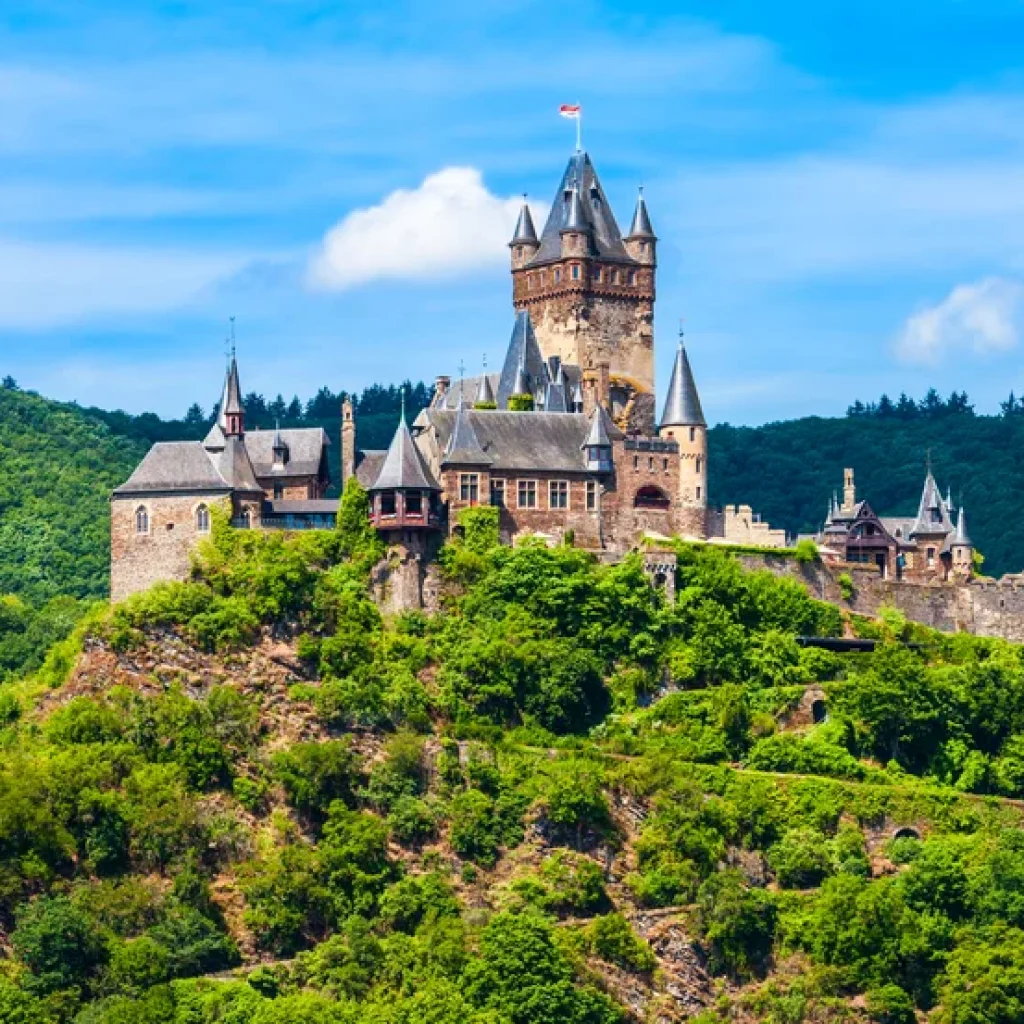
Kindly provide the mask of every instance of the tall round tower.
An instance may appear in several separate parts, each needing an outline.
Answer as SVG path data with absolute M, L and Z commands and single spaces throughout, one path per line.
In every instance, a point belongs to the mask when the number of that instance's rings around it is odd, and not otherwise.
M 707 533 L 707 428 L 692 371 L 680 331 L 680 338 L 663 414 L 659 426 L 659 437 L 677 442 L 680 451 L 679 498 L 680 513 L 678 526 L 681 532 L 704 538 Z

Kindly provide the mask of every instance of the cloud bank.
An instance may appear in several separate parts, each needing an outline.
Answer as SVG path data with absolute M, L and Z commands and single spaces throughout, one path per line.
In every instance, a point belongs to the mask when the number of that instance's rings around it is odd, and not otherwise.
M 967 351 L 982 355 L 1010 350 L 1018 345 L 1024 302 L 1024 285 L 1017 281 L 999 277 L 989 277 L 973 283 L 957 286 L 938 304 L 920 311 L 909 318 L 896 339 L 895 347 L 897 355 L 905 362 L 926 365 L 936 365 L 945 356 L 955 351 Z
M 315 288 L 340 291 L 380 279 L 424 279 L 453 276 L 508 260 L 507 244 L 513 232 L 521 199 L 496 197 L 485 186 L 480 171 L 471 167 L 448 167 L 428 176 L 418 188 L 395 190 L 376 206 L 352 211 L 327 232 L 320 249 L 309 264 L 308 281 Z

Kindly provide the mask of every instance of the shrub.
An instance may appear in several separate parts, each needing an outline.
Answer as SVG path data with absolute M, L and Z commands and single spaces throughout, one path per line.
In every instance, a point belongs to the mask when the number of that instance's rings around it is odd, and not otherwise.
M 587 929 L 587 937 L 596 955 L 627 970 L 644 973 L 651 971 L 657 967 L 658 962 L 647 943 L 637 937 L 622 913 L 612 913 L 596 919 Z
M 776 909 L 769 895 L 763 891 L 746 889 L 740 873 L 729 870 L 714 874 L 701 886 L 697 896 L 699 922 L 710 949 L 710 963 L 713 970 L 724 971 L 741 978 L 764 969 L 770 956 L 777 917 Z
M 499 844 L 499 824 L 495 811 L 494 801 L 479 790 L 471 789 L 458 794 L 452 799 L 450 807 L 451 828 L 449 837 L 452 848 L 456 854 L 485 866 L 492 866 L 496 861 Z
M 83 989 L 90 983 L 107 958 L 107 951 L 92 921 L 66 897 L 41 897 L 19 910 L 12 942 L 17 957 L 31 972 L 24 980 L 24 986 L 28 992 L 43 995 L 67 989 Z
M 347 741 L 329 741 L 321 743 L 299 743 L 276 753 L 271 760 L 273 774 L 283 786 L 289 801 L 296 809 L 315 818 L 324 818 L 333 801 L 340 800 L 351 807 L 355 802 L 355 790 L 359 777 L 359 759 Z

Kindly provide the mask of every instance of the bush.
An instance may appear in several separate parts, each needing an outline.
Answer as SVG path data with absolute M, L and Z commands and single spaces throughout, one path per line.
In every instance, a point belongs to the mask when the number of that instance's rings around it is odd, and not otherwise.
M 82 990 L 90 984 L 107 958 L 107 951 L 97 932 L 94 922 L 65 897 L 42 897 L 30 903 L 19 911 L 12 942 L 16 955 L 29 971 L 23 985 L 29 993 L 45 995 L 63 990 Z
M 359 777 L 359 759 L 347 741 L 329 741 L 321 743 L 299 743 L 276 753 L 271 760 L 273 774 L 283 786 L 290 802 L 296 809 L 317 819 L 324 819 L 333 801 L 340 800 L 350 807 L 355 804 L 355 792 Z
M 741 979 L 762 970 L 767 966 L 771 951 L 777 916 L 776 909 L 769 895 L 762 891 L 746 889 L 741 874 L 734 871 L 722 871 L 710 877 L 700 888 L 698 895 L 698 919 L 709 947 L 711 968 L 716 971 L 725 971 Z
M 596 955 L 627 970 L 644 973 L 654 970 L 659 963 L 647 943 L 637 937 L 622 913 L 612 913 L 596 919 L 587 929 L 587 938 Z
M 451 802 L 450 809 L 451 828 L 449 839 L 453 850 L 458 855 L 488 867 L 495 863 L 499 846 L 500 827 L 495 810 L 494 801 L 479 790 L 471 789 L 456 795 Z

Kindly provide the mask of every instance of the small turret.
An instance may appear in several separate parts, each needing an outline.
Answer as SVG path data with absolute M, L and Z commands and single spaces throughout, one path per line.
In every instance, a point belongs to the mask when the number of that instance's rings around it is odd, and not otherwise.
M 222 402 L 221 412 L 219 417 L 225 437 L 241 437 L 244 433 L 244 412 L 236 357 L 233 351 L 226 379 Z
M 592 472 L 609 473 L 613 471 L 613 437 L 622 437 L 621 433 L 611 420 L 604 407 L 598 403 L 592 412 L 587 436 L 581 447 L 585 454 L 587 469 Z
M 589 255 L 589 247 L 588 240 L 590 228 L 585 215 L 578 185 L 574 184 L 567 198 L 568 209 L 564 226 L 560 229 L 561 247 L 561 256 L 566 257 L 577 256 L 581 257 Z
M 513 237 L 509 244 L 513 269 L 520 269 L 535 256 L 540 247 L 540 242 L 534 224 L 525 193 L 523 202 L 516 225 Z
M 489 375 L 485 372 L 480 379 L 474 404 L 474 408 L 483 408 L 488 409 L 496 407 L 496 401 Z
M 273 465 L 272 467 L 275 472 L 284 472 L 289 456 L 289 451 L 288 446 L 284 440 L 280 430 L 279 421 L 275 428 L 275 434 L 272 447 L 273 459 Z
M 641 186 L 639 190 L 637 202 L 630 231 L 623 241 L 626 249 L 630 256 L 639 263 L 652 266 L 656 264 L 656 248 L 657 238 L 653 231 L 647 207 Z
M 680 449 L 680 498 L 683 505 L 700 510 L 706 509 L 707 500 L 707 429 L 691 367 L 685 348 L 681 329 L 676 357 L 659 431 L 661 437 L 676 440 Z
M 956 576 L 963 578 L 971 577 L 973 570 L 973 544 L 967 531 L 965 510 L 962 506 L 958 512 L 956 527 L 949 546 L 952 573 Z

